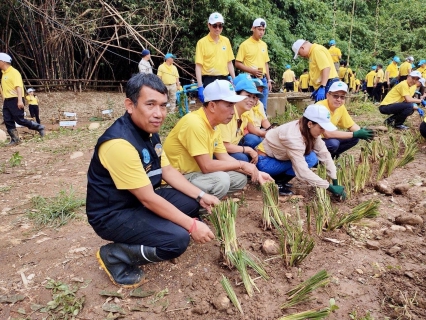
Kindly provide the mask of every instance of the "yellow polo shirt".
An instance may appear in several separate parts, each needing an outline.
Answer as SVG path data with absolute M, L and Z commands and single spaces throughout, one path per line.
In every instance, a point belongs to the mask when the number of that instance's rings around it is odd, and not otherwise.
M 338 75 L 339 79 L 346 83 L 349 83 L 349 75 L 351 75 L 350 79 L 351 78 L 353 78 L 353 72 L 351 68 L 347 67 L 346 68 L 341 66 L 339 69 Z
M 248 117 L 241 117 L 242 122 L 240 127 L 238 129 L 238 125 L 237 120 L 239 120 L 240 119 L 237 112 L 236 108 L 234 105 L 234 110 L 235 112 L 233 117 L 231 121 L 227 124 L 222 124 L 218 125 L 219 129 L 220 129 L 222 138 L 224 142 L 227 142 L 236 145 L 238 145 L 239 142 L 244 135 L 244 131 L 247 126 L 248 121 L 249 121 Z
M 159 66 L 158 69 L 157 74 L 162 80 L 165 85 L 167 85 L 176 84 L 178 77 L 179 79 L 179 74 L 177 68 L 172 63 L 170 66 L 165 62 Z
M 301 89 L 308 89 L 309 83 L 309 74 L 302 74 L 300 77 L 300 83 Z
M 313 85 L 314 89 L 318 89 L 321 83 L 321 71 L 328 67 L 330 68 L 329 79 L 337 78 L 338 77 L 333 61 L 329 52 L 324 46 L 313 43 L 308 55 L 309 61 L 309 75 Z
M 426 66 L 424 67 L 420 67 L 416 70 L 419 71 L 421 73 L 423 78 L 426 78 Z
M 367 83 L 367 87 L 373 87 L 374 85 L 374 80 L 376 75 L 376 71 L 375 70 L 371 70 L 366 76 L 365 80 Z
M 301 83 L 297 80 L 295 80 L 294 83 L 294 91 L 297 92 L 299 91 L 299 83 Z
M 245 123 L 251 123 L 256 127 L 260 128 L 263 120 L 267 118 L 266 113 L 265 115 L 264 107 L 263 103 L 259 100 L 257 104 L 247 112 L 243 113 L 241 117 Z
M 236 60 L 242 62 L 245 66 L 255 68 L 253 69 L 263 68 L 263 74 L 266 74 L 265 64 L 271 60 L 269 58 L 267 45 L 264 41 L 260 40 L 256 40 L 252 37 L 250 37 L 241 44 L 238 51 L 237 55 Z
M 341 50 L 335 46 L 331 46 L 328 50 L 331 56 L 334 63 L 335 63 L 339 62 L 341 55 L 342 57 Z
M 18 70 L 11 66 L 9 66 L 4 72 L 2 69 L 2 77 L 1 81 L 2 93 L 4 99 L 9 98 L 13 98 L 18 97 L 18 94 L 16 88 L 19 87 L 23 90 L 23 83 L 21 75 Z
M 25 98 L 29 105 L 38 105 L 38 98 L 35 96 L 29 95 L 28 94 Z
M 385 82 L 384 73 L 383 69 L 378 69 L 380 70 L 377 70 L 375 78 L 377 79 L 378 83 L 382 83 Z
M 330 111 L 330 121 L 336 126 L 342 129 L 348 129 L 354 125 L 355 123 L 349 114 L 345 106 L 346 105 L 343 105 L 339 107 L 333 112 L 331 110 L 329 106 L 328 101 L 327 99 L 320 101 L 316 103 L 324 106 Z
M 172 166 L 183 174 L 194 172 L 202 172 L 194 158 L 196 156 L 207 154 L 212 158 L 215 153 L 225 153 L 227 152 L 222 140 L 220 129 L 218 127 L 212 128 L 208 121 L 204 111 L 204 106 L 195 111 L 190 113 L 181 118 L 169 134 L 164 143 L 164 149 Z
M 416 89 L 416 85 L 409 87 L 409 86 L 406 79 L 392 88 L 389 92 L 385 97 L 381 104 L 382 105 L 387 105 L 391 104 L 398 103 L 405 101 L 405 96 L 409 95 L 408 96 L 412 97 L 414 94 Z
M 216 43 L 209 34 L 197 42 L 196 49 L 195 63 L 202 65 L 201 74 L 204 75 L 220 75 L 227 76 L 229 73 L 228 66 L 228 62 L 229 62 L 235 59 L 229 39 L 223 36 L 219 36 L 219 41 Z
M 102 165 L 108 170 L 115 185 L 120 190 L 124 190 L 140 188 L 151 184 L 150 180 L 142 165 L 140 157 L 137 150 L 127 141 L 123 139 L 114 139 L 103 142 L 99 148 L 98 154 Z M 161 167 L 167 166 L 170 164 L 164 150 L 162 150 L 161 159 Z
M 389 64 L 385 71 L 389 73 L 389 78 L 393 78 L 397 77 L 399 73 L 398 66 L 398 65 L 392 62 L 393 63 Z
M 295 77 L 295 73 L 291 69 L 287 69 L 283 74 L 282 79 L 283 77 L 284 82 L 293 82 Z
M 402 76 L 408 76 L 409 72 L 410 69 L 412 68 L 411 63 L 408 62 L 408 61 L 404 61 L 406 62 L 402 63 L 399 69 L 399 75 Z

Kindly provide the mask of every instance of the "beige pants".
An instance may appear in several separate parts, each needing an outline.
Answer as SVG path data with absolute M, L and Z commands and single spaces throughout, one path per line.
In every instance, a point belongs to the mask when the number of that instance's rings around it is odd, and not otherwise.
M 170 106 L 170 111 L 175 111 L 176 107 L 176 99 L 177 87 L 176 82 L 175 84 L 167 85 L 166 86 L 168 90 L 168 94 Z

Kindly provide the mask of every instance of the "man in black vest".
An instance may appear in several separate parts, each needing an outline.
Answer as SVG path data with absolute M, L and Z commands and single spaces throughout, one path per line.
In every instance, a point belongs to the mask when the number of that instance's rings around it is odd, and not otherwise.
M 129 288 L 137 287 L 144 282 L 144 273 L 138 266 L 154 262 L 173 259 L 181 255 L 187 249 L 191 235 L 195 242 L 206 243 L 215 238 L 209 227 L 197 219 L 200 206 L 210 211 L 210 206 L 219 203 L 218 198 L 205 193 L 191 183 L 169 164 L 167 157 L 163 151 L 158 132 L 166 116 L 167 108 L 167 89 L 158 76 L 151 74 L 137 74 L 129 80 L 126 89 L 126 98 L 124 102 L 126 113 L 115 122 L 98 140 L 88 171 L 87 202 L 87 213 L 89 222 L 100 237 L 113 242 L 101 247 L 97 254 L 98 261 L 114 284 Z M 163 179 L 173 188 L 159 188 Z

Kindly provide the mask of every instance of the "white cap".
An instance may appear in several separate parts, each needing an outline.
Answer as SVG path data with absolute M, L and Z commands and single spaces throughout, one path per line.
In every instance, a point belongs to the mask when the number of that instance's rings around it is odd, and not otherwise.
M 8 54 L 1 52 L 0 53 L 0 61 L 5 61 L 3 62 L 11 63 L 12 59 Z
M 204 101 L 207 102 L 217 100 L 222 100 L 235 103 L 244 100 L 246 96 L 237 95 L 233 85 L 229 81 L 225 80 L 216 80 L 206 86 L 203 93 L 204 95 Z
M 293 52 L 295 53 L 294 58 L 295 60 L 298 56 L 298 53 L 300 49 L 300 47 L 307 41 L 303 39 L 298 39 L 297 41 L 293 43 L 292 48 Z
M 254 20 L 252 27 L 261 27 L 261 26 L 266 28 L 266 22 L 265 20 L 261 18 L 258 18 Z
M 303 116 L 313 122 L 317 123 L 324 129 L 328 131 L 333 131 L 337 130 L 337 127 L 332 124 L 330 120 L 330 113 L 328 109 L 324 106 L 317 104 L 312 104 L 314 105 L 309 105 L 305 110 Z
M 422 78 L 422 75 L 419 71 L 415 70 L 417 71 L 413 71 L 408 75 L 412 77 Z
M 348 91 L 348 87 L 347 84 L 341 81 L 335 81 L 330 87 L 328 91 L 331 92 L 343 91 L 347 92 Z
M 214 24 L 219 22 L 220 23 L 224 23 L 224 19 L 222 15 L 220 13 L 216 12 L 215 12 L 211 14 L 208 20 L 209 25 L 210 24 Z
M 419 80 L 421 83 L 424 88 L 425 86 L 425 79 L 424 78 L 420 78 Z
M 28 93 L 33 92 L 35 92 L 35 89 L 33 88 L 29 88 L 27 91 Z
M 406 60 L 409 60 L 413 62 L 414 61 L 414 57 L 410 56 L 409 57 L 408 56 Z

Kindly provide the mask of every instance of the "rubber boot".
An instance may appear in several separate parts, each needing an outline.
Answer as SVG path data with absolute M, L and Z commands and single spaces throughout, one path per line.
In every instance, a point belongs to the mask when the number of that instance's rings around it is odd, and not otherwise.
M 163 261 L 156 254 L 156 248 L 139 245 L 132 245 L 120 243 L 111 243 L 101 247 L 97 254 L 97 258 L 99 263 L 114 284 L 127 288 L 134 288 L 142 285 L 145 281 L 144 273 L 138 266 L 150 263 Z
M 289 183 L 294 177 L 295 176 L 288 175 L 283 173 L 283 174 L 278 175 L 273 177 L 275 181 L 278 186 L 279 190 L 279 195 L 282 196 L 288 196 L 293 195 L 293 191 L 292 193 L 291 188 L 293 185 Z
M 29 129 L 38 131 L 41 137 L 44 137 L 45 133 L 45 126 L 37 123 L 35 122 L 31 122 L 31 127 L 30 125 Z
M 10 144 L 9 142 L 8 146 L 12 146 L 16 145 L 20 143 L 20 140 L 19 135 L 17 129 L 11 129 L 7 130 L 7 131 L 10 136 L 11 138 Z

